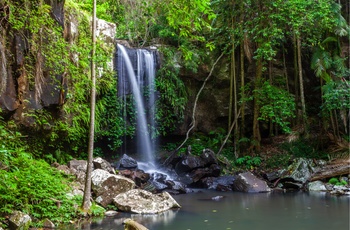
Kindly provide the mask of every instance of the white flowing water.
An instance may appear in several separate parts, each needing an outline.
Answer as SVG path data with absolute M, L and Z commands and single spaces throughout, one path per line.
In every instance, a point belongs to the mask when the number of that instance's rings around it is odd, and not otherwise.
M 137 60 L 136 73 L 135 75 L 135 70 L 131 60 L 125 47 L 119 44 L 117 44 L 119 58 L 118 63 L 119 67 L 118 76 L 120 78 L 128 77 L 128 79 L 119 79 L 119 83 L 124 85 L 119 86 L 120 92 L 119 93 L 126 101 L 126 94 L 132 93 L 134 97 L 137 117 L 137 127 L 136 131 L 138 150 L 138 154 L 141 155 L 141 160 L 146 162 L 151 165 L 155 165 L 154 154 L 155 149 L 154 142 L 152 139 L 152 130 L 155 125 L 154 121 L 155 101 L 155 89 L 154 85 L 155 77 L 154 53 L 144 49 L 140 49 L 136 50 Z M 144 101 L 148 101 L 147 105 L 148 111 L 148 120 L 144 102 Z M 144 94 L 148 94 L 148 98 L 145 98 Z M 148 92 L 143 91 L 148 87 Z M 128 89 L 132 89 L 130 93 Z

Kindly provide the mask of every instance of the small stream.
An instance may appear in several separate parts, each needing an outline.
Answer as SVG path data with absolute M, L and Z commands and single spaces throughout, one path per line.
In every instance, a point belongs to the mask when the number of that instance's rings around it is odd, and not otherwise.
M 219 192 L 207 190 L 197 190 L 193 193 L 173 196 L 182 207 L 180 210 L 173 210 L 156 215 L 140 215 L 121 213 L 113 217 L 109 217 L 89 223 L 82 224 L 79 229 L 84 230 L 123 230 L 122 221 L 126 218 L 132 218 L 141 223 L 151 230 L 226 230 L 230 229 L 241 230 L 273 230 L 277 229 L 290 230 L 349 230 L 349 205 L 350 197 L 342 196 L 344 197 L 331 196 L 325 193 L 307 193 L 303 192 L 287 193 L 265 193 L 251 194 L 235 192 Z M 211 198 L 217 196 L 225 196 L 220 200 L 216 201 Z

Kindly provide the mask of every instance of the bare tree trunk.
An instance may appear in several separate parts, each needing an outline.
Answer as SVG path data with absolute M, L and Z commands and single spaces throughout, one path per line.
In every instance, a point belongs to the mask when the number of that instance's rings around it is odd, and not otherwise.
M 92 80 L 90 100 L 90 126 L 89 137 L 88 156 L 87 167 L 85 181 L 85 186 L 82 206 L 83 212 L 87 212 L 91 206 L 90 197 L 91 199 L 91 181 L 92 165 L 94 145 L 94 132 L 95 120 L 96 88 L 95 62 L 96 42 L 96 0 L 93 0 L 93 8 L 92 31 L 92 42 L 91 65 L 91 80 Z
M 234 89 L 233 89 L 235 73 L 234 74 L 235 70 L 234 71 L 235 67 L 235 57 L 234 59 L 235 53 L 234 48 L 234 44 L 232 44 L 231 58 L 230 73 L 230 91 L 229 106 L 228 123 L 228 130 L 231 125 L 232 121 L 232 117 L 233 101 L 234 100 L 233 97 Z M 231 41 L 234 43 L 234 40 Z
M 244 75 L 245 77 L 244 64 L 244 51 L 243 40 L 242 43 L 240 47 L 240 62 L 241 80 L 241 98 L 242 102 L 241 106 L 242 110 L 241 115 L 241 136 L 242 138 L 245 134 L 245 82 Z
M 283 69 L 284 75 L 286 82 L 286 89 L 289 93 L 290 92 L 289 87 L 289 82 L 287 69 L 286 65 L 285 52 L 285 48 L 283 45 L 282 49 L 283 53 Z
M 294 84 L 295 98 L 295 102 L 297 106 L 296 122 L 299 126 L 301 118 L 300 117 L 299 108 L 298 103 L 299 105 L 299 91 L 298 74 L 298 66 L 297 49 L 297 45 L 295 31 L 293 34 L 293 44 L 294 50 L 293 48 L 294 66 Z
M 300 35 L 297 35 L 297 51 L 298 61 L 299 79 L 300 97 L 302 109 L 302 123 L 306 129 L 306 119 L 307 121 L 306 106 L 305 102 L 304 89 L 303 80 L 302 69 L 301 50 L 301 40 Z
M 258 99 L 258 95 L 257 90 L 260 88 L 262 75 L 262 61 L 260 57 L 257 61 L 256 66 L 255 88 L 254 99 L 254 108 L 253 127 L 253 139 L 254 143 L 253 143 L 257 151 L 261 150 L 260 149 L 260 143 L 261 139 L 259 127 L 259 122 L 258 120 L 260 108 L 259 109 Z

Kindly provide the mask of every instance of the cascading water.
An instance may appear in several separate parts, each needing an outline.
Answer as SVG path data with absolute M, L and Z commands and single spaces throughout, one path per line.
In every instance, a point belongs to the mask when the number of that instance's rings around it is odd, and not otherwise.
M 154 52 L 144 49 L 128 49 L 119 44 L 117 45 L 118 51 L 118 95 L 123 98 L 125 107 L 124 112 L 124 120 L 126 121 L 126 96 L 133 93 L 135 107 L 135 111 L 137 115 L 137 125 L 136 134 L 138 145 L 138 153 L 142 153 L 142 161 L 146 161 L 149 166 L 155 166 L 154 154 L 155 148 L 155 143 L 152 139 L 152 130 L 154 129 L 155 99 L 155 56 Z M 126 128 L 126 122 L 125 123 L 125 130 Z

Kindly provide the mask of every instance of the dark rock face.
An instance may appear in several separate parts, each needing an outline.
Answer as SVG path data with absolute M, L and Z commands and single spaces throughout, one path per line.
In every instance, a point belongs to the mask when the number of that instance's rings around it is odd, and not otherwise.
M 150 174 L 144 172 L 144 171 L 135 169 L 137 170 L 124 169 L 124 170 L 119 171 L 119 174 L 131 179 L 135 182 L 137 186 L 142 187 L 151 179 Z
M 200 157 L 189 155 L 185 155 L 180 162 L 177 163 L 175 167 L 175 170 L 178 175 L 183 175 L 195 169 L 199 168 L 204 167 L 204 163 Z
M 202 187 L 208 188 L 209 189 L 213 189 L 219 191 L 233 191 L 233 184 L 236 178 L 235 176 L 227 175 L 229 176 L 211 177 L 207 177 L 202 179 L 201 181 Z
M 234 190 L 237 191 L 253 193 L 266 192 L 270 192 L 271 190 L 268 186 L 265 181 L 259 179 L 250 172 L 247 172 L 239 174 L 233 184 Z
M 123 154 L 122 158 L 119 161 L 119 167 L 117 168 L 124 169 L 136 169 L 138 165 L 136 160 L 131 157 L 130 158 L 127 154 Z
M 11 25 L 3 25 L 4 32 L 0 36 L 0 106 L 2 113 L 14 115 L 10 118 L 27 127 L 32 127 L 35 123 L 35 119 L 31 116 L 26 116 L 23 114 L 31 114 L 33 111 L 47 107 L 59 106 L 64 103 L 67 90 L 67 86 L 64 74 L 53 76 L 49 74 L 48 67 L 46 67 L 44 61 L 37 61 L 41 66 L 39 75 L 41 76 L 40 83 L 36 82 L 34 86 L 29 86 L 30 82 L 25 66 L 29 64 L 27 60 L 30 53 L 28 41 L 32 36 L 28 30 L 17 31 L 12 29 Z M 64 27 L 64 0 L 46 0 L 45 3 L 51 6 L 51 17 L 59 23 L 54 26 L 60 26 Z

